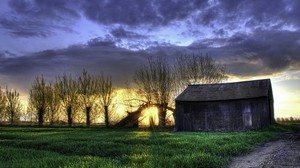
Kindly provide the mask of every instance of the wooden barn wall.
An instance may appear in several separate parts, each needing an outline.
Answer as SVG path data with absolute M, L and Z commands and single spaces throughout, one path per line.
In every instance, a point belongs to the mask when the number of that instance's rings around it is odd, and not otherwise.
M 235 100 L 222 101 L 208 102 L 176 102 L 176 113 L 175 126 L 178 131 L 215 131 L 238 130 L 253 129 L 265 127 L 270 125 L 271 121 L 271 116 L 269 112 L 270 107 L 268 98 L 256 98 L 258 99 Z

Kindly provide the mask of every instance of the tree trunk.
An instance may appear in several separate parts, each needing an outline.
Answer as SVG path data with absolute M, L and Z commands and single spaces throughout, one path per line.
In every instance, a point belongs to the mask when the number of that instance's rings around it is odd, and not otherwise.
M 42 108 L 41 107 L 38 111 L 38 125 L 41 126 L 43 125 L 44 119 L 44 109 Z
M 70 105 L 67 109 L 68 125 L 68 127 L 72 127 L 72 108 Z
M 152 115 L 149 117 L 149 121 L 150 127 L 154 127 L 155 125 L 153 116 Z
M 86 127 L 89 128 L 90 126 L 90 117 L 91 107 L 86 107 Z
M 10 115 L 10 124 L 12 125 L 14 122 L 14 111 L 12 109 L 10 112 L 11 117 Z
M 158 106 L 158 112 L 159 122 L 159 126 L 166 126 L 166 114 L 167 110 L 162 104 L 159 108 Z
M 109 125 L 109 121 L 108 110 L 108 106 L 104 106 L 105 114 L 105 126 L 107 129 Z
M 54 125 L 54 115 L 52 110 L 50 120 L 50 124 L 51 126 Z

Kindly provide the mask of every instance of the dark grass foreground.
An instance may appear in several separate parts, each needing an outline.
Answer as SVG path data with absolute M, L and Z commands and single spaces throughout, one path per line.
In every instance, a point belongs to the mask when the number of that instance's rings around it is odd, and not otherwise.
M 93 128 L 88 129 L 84 128 L 45 128 L 23 127 L 0 127 L 0 167 L 223 167 L 227 165 L 232 157 L 247 152 L 256 146 L 278 136 L 280 132 L 287 131 L 285 127 L 277 125 L 268 129 L 257 131 L 223 133 L 175 132 L 160 129 L 152 131 L 145 129 L 115 129 Z

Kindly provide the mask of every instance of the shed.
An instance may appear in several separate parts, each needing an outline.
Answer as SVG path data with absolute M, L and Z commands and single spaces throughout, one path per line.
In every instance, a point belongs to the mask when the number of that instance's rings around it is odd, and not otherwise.
M 178 131 L 230 131 L 256 129 L 266 127 L 275 122 L 274 118 L 273 97 L 271 83 L 270 79 L 264 79 L 262 80 L 258 80 L 238 82 L 231 83 L 211 84 L 189 85 L 175 100 L 176 104 L 175 115 L 175 129 Z

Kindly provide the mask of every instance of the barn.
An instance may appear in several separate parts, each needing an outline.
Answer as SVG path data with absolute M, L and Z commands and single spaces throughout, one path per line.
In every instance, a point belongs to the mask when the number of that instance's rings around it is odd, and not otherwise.
M 272 88 L 270 79 L 259 80 L 247 81 L 231 83 L 211 84 L 189 85 L 175 100 L 176 104 L 175 117 L 175 129 L 178 131 L 233 131 L 255 129 L 266 127 L 274 123 L 274 116 L 273 99 Z

